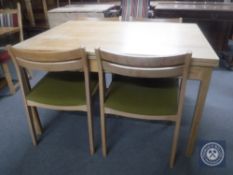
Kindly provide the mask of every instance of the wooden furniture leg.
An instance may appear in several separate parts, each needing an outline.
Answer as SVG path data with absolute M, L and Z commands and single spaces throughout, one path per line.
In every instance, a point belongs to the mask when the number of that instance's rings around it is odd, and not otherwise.
M 36 135 L 39 136 L 41 135 L 43 131 L 43 126 L 42 128 L 41 122 L 39 118 L 38 112 L 36 107 L 31 107 L 32 116 L 32 120 L 35 128 Z
M 43 8 L 45 18 L 46 20 L 47 25 L 48 23 L 48 9 L 46 0 L 42 0 Z
M 169 164 L 170 168 L 173 168 L 174 166 L 175 159 L 176 155 L 177 147 L 179 137 L 180 127 L 180 120 L 176 122 L 175 123 L 175 128 L 173 138 L 172 146 L 172 150 L 170 159 L 170 163 Z
M 30 133 L 32 138 L 32 142 L 35 147 L 37 144 L 37 139 L 35 126 L 33 122 L 33 119 L 32 108 L 31 108 L 25 104 L 26 113 L 27 119 L 28 124 Z
M 6 80 L 8 86 L 10 90 L 10 94 L 14 95 L 12 94 L 14 94 L 16 90 L 15 91 L 15 86 L 14 86 L 10 72 L 8 67 L 7 63 L 2 63 L 2 66 L 3 70 Z
M 210 82 L 212 72 L 212 68 L 207 67 L 205 68 L 197 67 L 193 69 L 192 68 L 190 78 L 200 80 L 199 92 L 198 95 L 196 103 L 194 115 L 193 117 L 191 129 L 189 133 L 188 145 L 186 150 L 186 154 L 187 156 L 191 156 L 193 152 L 197 136 L 198 130 L 202 115 L 203 107 L 204 109 L 205 100 L 207 95 L 208 89 Z
M 33 26 L 34 28 L 35 24 L 35 20 L 32 8 L 31 0 L 24 0 L 25 2 L 27 12 L 28 16 L 31 26 Z

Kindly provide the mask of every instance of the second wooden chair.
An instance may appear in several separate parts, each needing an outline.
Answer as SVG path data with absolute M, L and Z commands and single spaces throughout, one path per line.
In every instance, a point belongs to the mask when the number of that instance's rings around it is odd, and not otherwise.
M 136 56 L 122 55 L 108 52 L 97 48 L 96 53 L 99 71 L 99 83 L 100 103 L 101 125 L 102 147 L 103 155 L 107 156 L 106 125 L 105 118 L 108 116 L 105 114 L 111 114 L 119 116 L 137 119 L 152 120 L 162 120 L 174 122 L 175 126 L 170 162 L 170 167 L 173 167 L 174 163 L 180 126 L 182 110 L 183 109 L 185 86 L 188 73 L 191 56 L 191 54 L 185 54 L 163 57 L 141 56 Z M 107 91 L 105 87 L 104 74 L 107 72 L 123 76 L 122 79 L 118 77 L 117 79 L 112 81 Z M 137 78 L 143 78 L 143 80 Z

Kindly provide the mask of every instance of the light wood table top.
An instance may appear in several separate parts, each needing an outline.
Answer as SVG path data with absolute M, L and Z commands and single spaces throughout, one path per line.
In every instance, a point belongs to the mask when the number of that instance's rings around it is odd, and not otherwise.
M 89 54 L 90 55 L 94 55 L 95 48 L 103 48 L 115 52 L 129 54 L 152 55 L 166 55 L 178 53 L 191 52 L 193 53 L 192 65 L 216 67 L 218 64 L 219 58 L 206 39 L 199 28 L 196 24 L 186 24 L 150 22 L 123 22 L 101 21 L 70 21 L 63 24 L 22 42 L 14 46 L 17 48 L 35 50 L 54 50 L 58 51 L 75 49 L 81 46 L 85 47 Z
M 0 27 L 0 36 L 11 33 L 18 32 L 19 30 L 19 28 L 17 27 Z
M 48 13 L 69 13 L 73 12 L 78 13 L 86 13 L 90 12 L 95 13 L 101 13 L 106 11 L 116 6 L 116 4 L 112 3 L 114 4 L 107 3 L 109 4 L 78 4 L 68 5 L 63 7 L 59 7 L 48 11 Z

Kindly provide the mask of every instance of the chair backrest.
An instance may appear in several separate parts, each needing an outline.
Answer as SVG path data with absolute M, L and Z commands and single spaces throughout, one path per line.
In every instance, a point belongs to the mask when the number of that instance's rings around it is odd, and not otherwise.
M 72 71 L 84 71 L 85 81 L 89 82 L 88 69 L 88 63 L 86 54 L 85 49 L 81 48 L 69 51 L 59 51 L 61 52 L 53 51 L 39 51 L 25 50 L 14 48 L 10 46 L 7 46 L 8 51 L 12 59 L 16 69 L 19 80 L 23 90 L 24 96 L 29 92 L 31 88 L 30 85 L 26 71 L 26 69 L 31 70 L 38 70 L 51 72 Z
M 15 27 L 19 28 L 20 37 L 20 41 L 24 40 L 23 39 L 23 27 L 22 22 L 21 7 L 19 3 L 17 3 L 17 9 L 0 9 L 0 27 Z
M 125 21 L 130 21 L 131 18 L 140 17 L 140 18 L 144 18 L 148 17 L 149 5 L 150 0 L 122 0 L 121 4 L 122 10 L 122 20 Z
M 190 61 L 191 55 L 192 54 L 184 54 L 168 56 L 159 57 L 151 56 L 142 56 L 122 55 L 108 52 L 103 50 L 97 49 L 96 52 L 99 63 L 100 68 L 104 71 L 125 76 L 135 77 L 154 78 L 160 78 L 165 77 L 163 78 L 174 77 L 182 77 L 186 71 Z
M 39 51 L 27 50 L 17 49 L 10 46 L 8 46 L 8 50 L 16 66 L 22 67 L 28 69 L 40 70 L 45 71 L 67 71 L 78 70 L 83 68 L 86 62 L 86 54 L 84 49 L 82 48 L 77 49 L 69 51 Z
M 130 20 L 134 21 L 138 21 L 153 22 L 162 22 L 177 23 L 181 23 L 183 22 L 183 18 L 181 17 L 179 18 L 133 18 Z
M 100 100 L 101 105 L 104 105 L 105 93 L 105 88 L 106 86 L 104 80 L 104 73 L 107 72 L 120 75 L 129 77 L 148 78 L 180 78 L 179 89 L 180 90 L 179 95 L 178 110 L 177 115 L 181 117 L 182 108 L 184 99 L 185 87 L 188 74 L 191 57 L 190 53 L 168 56 L 161 57 L 151 56 L 141 56 L 121 55 L 98 49 L 96 49 L 96 53 L 98 65 L 99 73 L 98 71 L 99 76 L 99 80 Z

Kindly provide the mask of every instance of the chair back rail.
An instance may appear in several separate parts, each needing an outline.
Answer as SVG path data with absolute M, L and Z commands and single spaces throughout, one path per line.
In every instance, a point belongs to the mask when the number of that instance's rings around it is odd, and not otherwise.
M 104 72 L 108 72 L 121 75 L 135 77 L 153 78 L 178 77 L 183 75 L 184 73 L 185 68 L 186 60 L 190 58 L 190 54 L 183 54 L 171 56 L 158 57 L 152 56 L 136 56 L 122 55 L 118 55 L 114 53 L 110 53 L 110 52 L 97 49 L 96 51 L 97 53 L 97 58 L 101 64 L 101 66 Z
M 26 60 L 34 62 L 39 62 L 44 63 L 49 62 L 62 62 L 74 60 L 81 59 L 84 55 L 84 49 L 81 48 L 79 49 L 67 51 L 53 51 L 33 50 L 26 50 L 18 49 L 11 47 L 11 49 L 13 52 L 16 58 L 20 58 Z
M 85 53 L 84 49 L 80 49 L 69 51 L 60 52 L 56 52 L 50 51 L 52 52 L 43 51 L 39 51 L 23 50 L 17 49 L 10 46 L 8 46 L 8 47 L 13 57 L 13 61 L 19 66 L 28 69 L 32 69 L 44 71 L 69 71 L 78 70 L 83 68 L 84 64 L 83 58 L 86 56 Z
M 20 66 L 25 68 L 34 70 L 49 71 L 57 72 L 64 71 L 70 71 L 81 70 L 83 67 L 83 60 L 77 60 L 61 62 L 34 62 L 26 60 L 20 58 L 16 58 L 17 62 Z
M 97 49 L 97 51 L 101 60 L 113 63 L 127 66 L 138 67 L 148 67 L 152 68 L 159 67 L 165 67 L 181 65 L 185 63 L 186 55 L 186 54 L 175 55 L 167 56 L 159 57 L 161 56 L 156 56 L 136 55 L 128 55 L 118 54 L 111 52 L 103 50 L 101 50 L 101 51 Z
M 102 63 L 104 71 L 113 73 L 114 74 L 124 75 L 125 76 L 147 78 L 159 78 L 174 77 L 178 77 L 182 75 L 184 70 L 184 66 L 177 66 L 161 68 L 162 67 L 156 68 L 132 67 L 115 64 L 104 61 Z

